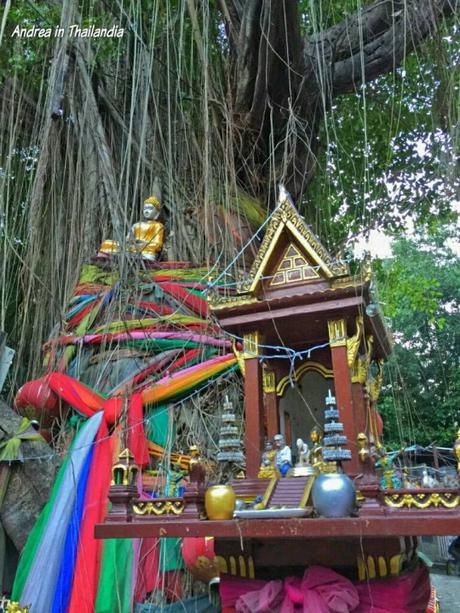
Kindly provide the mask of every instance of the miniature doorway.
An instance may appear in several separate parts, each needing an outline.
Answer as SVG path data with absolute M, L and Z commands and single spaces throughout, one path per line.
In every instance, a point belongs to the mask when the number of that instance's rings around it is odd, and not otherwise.
M 335 396 L 334 382 L 332 374 L 326 378 L 322 373 L 315 370 L 307 370 L 293 386 L 288 384 L 279 403 L 280 428 L 286 442 L 291 438 L 293 451 L 297 439 L 300 438 L 309 443 L 309 435 L 311 430 L 315 425 L 324 428 L 324 402 L 329 390 Z M 290 428 L 290 432 L 285 431 Z

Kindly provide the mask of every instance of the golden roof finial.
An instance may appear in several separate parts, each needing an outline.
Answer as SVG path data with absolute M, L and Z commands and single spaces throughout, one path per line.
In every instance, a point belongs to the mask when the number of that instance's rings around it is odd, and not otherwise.
M 112 466 L 112 477 L 111 486 L 135 486 L 138 473 L 139 473 L 139 467 L 134 461 L 134 457 L 130 450 L 127 447 L 121 451 L 118 457 L 118 462 Z

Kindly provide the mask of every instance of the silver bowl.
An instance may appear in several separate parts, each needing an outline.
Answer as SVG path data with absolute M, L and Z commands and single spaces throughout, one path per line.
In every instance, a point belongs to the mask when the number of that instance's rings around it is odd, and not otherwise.
M 356 503 L 356 491 L 352 480 L 346 475 L 342 473 L 329 473 L 322 474 L 315 479 L 312 490 L 312 495 L 313 505 L 318 515 L 331 518 L 348 517 L 353 513 Z

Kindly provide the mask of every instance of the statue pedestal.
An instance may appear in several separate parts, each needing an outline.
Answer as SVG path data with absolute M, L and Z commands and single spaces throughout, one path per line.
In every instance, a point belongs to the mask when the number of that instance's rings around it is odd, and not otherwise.
M 364 499 L 360 507 L 359 516 L 376 516 L 385 514 L 385 508 L 381 503 L 380 497 L 381 493 L 379 483 L 365 483 L 358 486 L 359 492 L 363 495 Z
M 289 470 L 286 476 L 289 477 L 299 477 L 316 475 L 318 474 L 316 470 L 311 466 L 306 465 L 304 466 L 295 466 Z

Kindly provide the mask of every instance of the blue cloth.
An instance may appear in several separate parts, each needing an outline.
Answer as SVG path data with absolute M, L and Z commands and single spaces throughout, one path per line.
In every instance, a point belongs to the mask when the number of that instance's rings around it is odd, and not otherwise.
M 71 593 L 74 568 L 77 555 L 80 529 L 84 506 L 86 487 L 89 473 L 94 452 L 94 447 L 91 447 L 84 465 L 77 487 L 77 493 L 73 511 L 68 527 L 66 537 L 61 567 L 55 591 L 53 604 L 52 613 L 61 613 L 67 610 Z
M 49 613 L 53 611 L 55 591 L 60 574 L 69 523 L 73 513 L 79 480 L 91 450 L 93 442 L 103 418 L 103 412 L 100 411 L 88 419 L 81 428 L 70 451 L 70 455 L 59 487 L 59 491 L 43 532 L 21 594 L 20 601 L 22 606 L 31 605 L 31 609 L 40 613 Z
M 286 462 L 282 464 L 277 466 L 283 478 L 292 467 L 292 464 Z

